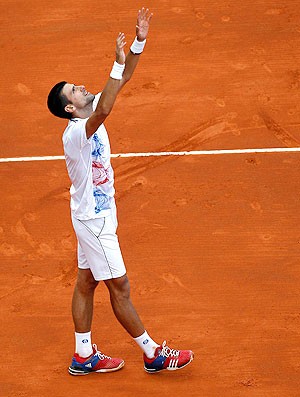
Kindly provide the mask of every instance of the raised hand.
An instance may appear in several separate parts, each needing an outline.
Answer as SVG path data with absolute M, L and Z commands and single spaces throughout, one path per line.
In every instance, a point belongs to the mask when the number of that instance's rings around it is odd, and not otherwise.
M 124 64 L 125 62 L 126 57 L 125 55 L 124 48 L 126 44 L 125 39 L 125 34 L 120 32 L 118 35 L 116 42 L 116 62 L 120 64 Z
M 146 9 L 143 7 L 142 9 L 138 11 L 138 14 L 136 28 L 136 34 L 138 41 L 143 41 L 146 39 L 149 29 L 150 22 L 153 14 L 150 12 L 148 8 Z

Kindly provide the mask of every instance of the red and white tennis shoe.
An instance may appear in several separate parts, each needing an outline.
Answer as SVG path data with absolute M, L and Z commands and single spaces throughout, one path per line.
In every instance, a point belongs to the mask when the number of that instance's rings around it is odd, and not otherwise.
M 111 372 L 116 371 L 122 368 L 125 363 L 122 359 L 109 357 L 97 350 L 97 345 L 93 343 L 93 353 L 90 357 L 86 358 L 81 358 L 76 352 L 73 357 L 71 365 L 68 370 L 71 375 L 87 375 L 94 372 L 99 373 Z
M 194 355 L 191 350 L 177 350 L 169 348 L 166 344 L 165 340 L 162 345 L 156 348 L 155 354 L 154 358 L 150 359 L 144 354 L 144 367 L 145 371 L 149 373 L 153 373 L 158 372 L 164 370 L 175 370 L 180 369 L 184 367 L 190 363 L 193 359 Z

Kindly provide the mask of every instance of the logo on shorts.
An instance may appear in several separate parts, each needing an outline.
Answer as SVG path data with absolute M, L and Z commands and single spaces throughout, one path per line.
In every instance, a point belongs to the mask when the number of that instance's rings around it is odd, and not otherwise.
M 143 341 L 144 346 L 145 345 L 150 341 L 147 339 Z
M 84 339 L 83 338 L 82 343 L 86 344 L 84 343 L 88 343 L 88 339 Z

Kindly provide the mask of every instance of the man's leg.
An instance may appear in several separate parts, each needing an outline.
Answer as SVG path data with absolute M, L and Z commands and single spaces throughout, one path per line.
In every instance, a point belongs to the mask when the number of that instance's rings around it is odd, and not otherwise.
M 72 303 L 72 311 L 75 330 L 76 350 L 69 368 L 69 373 L 72 375 L 86 375 L 95 372 L 110 372 L 120 370 L 124 365 L 124 360 L 117 358 L 112 358 L 103 354 L 98 350 L 96 345 L 91 343 L 91 328 L 93 313 L 93 309 L 94 293 L 98 283 L 94 278 L 90 270 L 88 269 L 78 269 L 78 273 L 77 282 L 74 291 Z
M 111 304 L 115 315 L 118 320 L 130 335 L 134 338 L 138 337 L 144 333 L 145 329 L 131 301 L 130 296 L 130 288 L 129 281 L 126 274 L 124 276 L 117 278 L 106 280 L 104 281 L 109 291 Z
M 91 331 L 92 318 L 93 314 L 93 309 L 94 293 L 97 286 L 99 282 L 95 280 L 90 270 L 88 269 L 78 269 L 77 282 L 75 286 L 72 302 L 72 310 L 73 320 L 75 328 L 75 332 L 80 333 L 85 333 Z
M 89 357 L 93 352 L 91 337 L 91 328 L 93 313 L 93 307 L 94 293 L 98 283 L 94 278 L 90 270 L 88 269 L 82 269 L 78 269 L 77 281 L 74 290 L 72 302 L 72 312 L 75 331 L 75 351 L 80 357 Z
M 148 334 L 133 305 L 130 298 L 130 287 L 127 275 L 124 276 L 107 280 L 104 281 L 109 291 L 111 303 L 115 316 L 128 333 L 132 336 L 135 341 L 143 351 L 149 358 L 154 357 L 156 348 L 159 346 Z

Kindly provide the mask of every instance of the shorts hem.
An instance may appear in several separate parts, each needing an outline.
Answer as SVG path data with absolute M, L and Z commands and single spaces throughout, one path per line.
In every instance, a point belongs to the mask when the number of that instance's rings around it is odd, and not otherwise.
M 111 275 L 111 274 L 108 276 L 101 276 L 96 278 L 94 275 L 95 282 L 96 281 L 105 281 L 107 280 L 119 278 L 124 276 L 125 274 L 126 276 L 126 271 L 123 273 L 118 274 L 120 275 Z
M 125 271 L 121 273 L 121 272 L 117 274 L 111 274 L 111 273 L 106 275 L 100 276 L 96 278 L 93 273 L 91 269 L 88 267 L 82 267 L 78 266 L 79 269 L 84 270 L 90 270 L 93 275 L 95 280 L 98 281 L 102 281 L 112 279 L 119 278 L 125 275 L 127 273 L 126 269 Z

